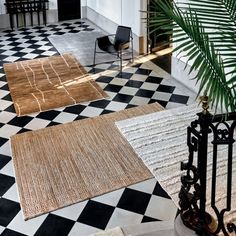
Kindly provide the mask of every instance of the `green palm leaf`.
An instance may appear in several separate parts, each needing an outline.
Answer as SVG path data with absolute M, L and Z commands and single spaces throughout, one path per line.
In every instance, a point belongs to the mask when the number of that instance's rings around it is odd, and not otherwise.
M 186 3 L 181 1 L 176 4 L 163 0 L 156 0 L 150 16 L 149 25 L 153 30 L 164 30 L 168 35 L 173 35 L 172 42 L 177 45 L 174 50 L 181 56 L 187 57 L 187 62 L 192 61 L 190 72 L 194 70 L 197 71 L 196 81 L 200 84 L 199 94 L 204 90 L 207 90 L 208 95 L 216 109 L 218 106 L 225 108 L 227 112 L 236 110 L 236 90 L 236 78 L 235 74 L 236 70 L 236 12 L 236 0 L 190 0 Z

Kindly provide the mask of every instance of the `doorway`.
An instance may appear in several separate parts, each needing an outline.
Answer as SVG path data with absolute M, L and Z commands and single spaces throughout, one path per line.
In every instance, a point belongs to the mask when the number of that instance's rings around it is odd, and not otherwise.
M 165 35 L 163 30 L 156 30 L 153 32 L 153 29 L 150 27 L 146 27 L 148 28 L 148 37 L 149 47 L 150 52 L 155 52 L 161 50 L 165 48 L 168 48 L 169 46 L 168 41 L 169 43 L 169 36 Z M 148 9 L 149 12 L 152 12 L 155 0 L 149 0 Z M 167 1 L 171 1 L 173 0 L 169 0 Z M 152 14 L 154 14 L 153 12 Z M 152 33 L 149 33 L 150 32 Z
M 80 19 L 81 17 L 81 5 L 80 0 L 57 0 L 58 2 L 58 17 L 59 21 L 69 20 L 76 19 Z

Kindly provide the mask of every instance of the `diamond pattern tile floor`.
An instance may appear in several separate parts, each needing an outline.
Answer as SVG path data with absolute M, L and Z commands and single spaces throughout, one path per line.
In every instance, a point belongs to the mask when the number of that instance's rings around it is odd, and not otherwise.
M 121 74 L 118 70 L 117 63 L 106 63 L 86 68 L 88 72 L 96 76 L 99 84 L 108 94 L 109 98 L 103 100 L 66 107 L 22 117 L 16 117 L 5 75 L 2 67 L 4 63 L 44 57 L 58 54 L 57 50 L 49 41 L 47 37 L 51 35 L 61 35 L 69 33 L 78 33 L 82 31 L 91 31 L 95 29 L 94 25 L 85 20 L 77 20 L 43 26 L 39 26 L 23 28 L 13 31 L 0 31 L 0 235 L 28 235 L 73 235 L 86 236 L 94 232 L 124 224 L 134 224 L 171 218 L 176 210 L 168 196 L 155 179 L 146 181 L 70 206 L 28 221 L 23 220 L 18 197 L 11 157 L 9 137 L 14 134 L 42 128 L 96 116 L 158 101 L 163 107 L 170 108 L 186 104 L 194 99 L 194 94 L 176 82 L 172 83 L 169 76 L 165 77 L 165 72 L 160 73 L 161 69 L 154 64 L 139 63 L 125 67 Z

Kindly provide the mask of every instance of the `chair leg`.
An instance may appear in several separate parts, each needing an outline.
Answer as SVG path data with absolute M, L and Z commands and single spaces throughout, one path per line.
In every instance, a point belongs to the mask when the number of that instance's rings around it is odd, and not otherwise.
M 134 62 L 134 58 L 133 45 L 133 38 L 132 36 L 131 42 L 132 46 L 131 44 L 132 50 L 132 64 Z
M 120 71 L 122 74 L 122 49 L 120 52 Z
M 96 51 L 96 41 L 95 43 L 94 52 L 93 64 L 95 67 L 95 63 Z

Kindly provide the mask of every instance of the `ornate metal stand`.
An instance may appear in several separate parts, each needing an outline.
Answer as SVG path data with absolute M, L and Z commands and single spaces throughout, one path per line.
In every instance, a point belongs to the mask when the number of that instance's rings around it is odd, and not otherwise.
M 208 111 L 208 100 L 207 96 L 201 97 L 203 112 L 198 114 L 198 119 L 192 122 L 187 131 L 187 143 L 189 150 L 188 162 L 184 163 L 181 163 L 181 170 L 185 170 L 186 174 L 181 177 L 182 186 L 179 194 L 180 202 L 180 212 L 183 223 L 188 227 L 194 230 L 199 236 L 218 235 L 221 231 L 225 236 L 236 235 L 236 225 L 232 223 L 225 224 L 224 219 L 225 213 L 231 211 L 232 172 L 232 155 L 234 139 L 234 131 L 236 124 L 236 113 L 231 113 L 227 116 L 224 114 L 212 116 Z M 218 152 L 218 146 L 223 145 L 227 146 L 228 153 L 227 162 L 227 189 L 226 194 L 227 198 L 225 208 L 223 209 L 218 209 L 216 205 L 216 201 L 217 167 L 218 160 L 217 156 Z M 209 140 L 213 146 L 213 152 L 211 184 L 211 206 L 215 213 L 217 219 L 215 219 L 206 212 L 206 197 L 207 177 L 208 151 L 208 141 L 210 132 L 213 136 L 213 140 Z

